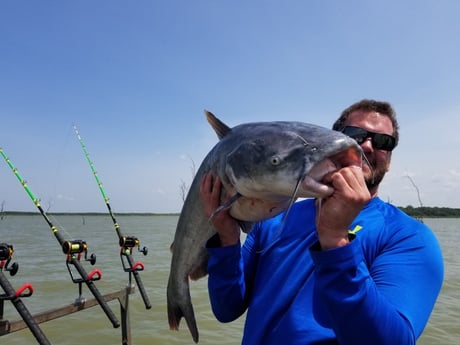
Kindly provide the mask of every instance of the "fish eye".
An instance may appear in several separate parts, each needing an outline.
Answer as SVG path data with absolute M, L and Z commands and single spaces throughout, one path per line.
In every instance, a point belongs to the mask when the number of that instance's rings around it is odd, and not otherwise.
M 270 161 L 272 165 L 276 166 L 280 164 L 281 162 L 281 158 L 278 156 L 272 156 Z

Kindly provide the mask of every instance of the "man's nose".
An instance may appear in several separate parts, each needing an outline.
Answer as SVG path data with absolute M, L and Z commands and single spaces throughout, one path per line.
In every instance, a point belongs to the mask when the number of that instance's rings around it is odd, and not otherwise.
M 366 152 L 372 152 L 374 149 L 372 143 L 372 139 L 371 137 L 367 137 L 361 144 L 362 149 Z

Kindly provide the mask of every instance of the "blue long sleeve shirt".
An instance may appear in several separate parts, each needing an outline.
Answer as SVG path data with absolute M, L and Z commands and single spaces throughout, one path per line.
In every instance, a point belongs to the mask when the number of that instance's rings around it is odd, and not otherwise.
M 284 214 L 257 224 L 254 229 L 247 237 L 243 246 L 213 247 L 209 241 L 208 285 L 210 299 L 214 314 L 222 323 L 235 320 L 247 311 L 242 344 L 282 344 L 287 345 L 302 344 L 381 345 L 414 344 L 426 325 L 440 290 L 443 278 L 443 260 L 438 242 L 431 230 L 422 223 L 408 216 L 395 207 L 374 197 L 355 219 L 350 230 L 352 240 L 349 245 L 326 251 L 321 251 L 316 234 L 314 201 L 310 199 L 295 203 L 283 223 Z

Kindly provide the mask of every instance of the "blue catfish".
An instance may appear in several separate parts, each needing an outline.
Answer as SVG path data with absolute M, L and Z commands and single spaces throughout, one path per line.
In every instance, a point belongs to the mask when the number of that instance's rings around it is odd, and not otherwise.
M 167 293 L 167 304 L 169 325 L 172 330 L 178 330 L 180 320 L 184 316 L 195 343 L 199 341 L 199 336 L 189 289 L 189 279 L 196 280 L 207 275 L 207 260 L 206 241 L 215 234 L 215 230 L 206 214 L 199 196 L 199 187 L 204 175 L 211 171 L 221 179 L 223 207 L 229 208 L 230 214 L 239 221 L 243 232 L 249 232 L 255 222 L 272 217 L 288 209 L 296 199 L 310 197 L 323 198 L 333 194 L 333 188 L 321 182 L 324 175 L 345 166 L 361 164 L 362 152 L 354 140 L 337 131 L 306 123 L 285 121 L 244 123 L 230 128 L 209 112 L 205 111 L 207 119 L 217 134 L 220 140 L 207 155 L 200 166 L 187 194 L 178 222 L 173 243 L 171 247 L 172 257 Z

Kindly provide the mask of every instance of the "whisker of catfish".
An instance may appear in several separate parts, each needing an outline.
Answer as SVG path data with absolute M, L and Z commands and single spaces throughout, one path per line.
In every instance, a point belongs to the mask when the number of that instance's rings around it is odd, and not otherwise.
M 257 251 L 257 253 L 261 253 L 266 250 L 268 249 L 275 243 L 282 231 L 286 222 L 286 220 L 291 209 L 297 198 L 297 193 L 300 187 L 301 182 L 304 178 L 304 176 L 300 176 L 297 181 L 292 195 L 290 199 L 289 204 L 284 214 L 281 222 L 273 238 L 269 244 L 264 248 L 261 249 Z

